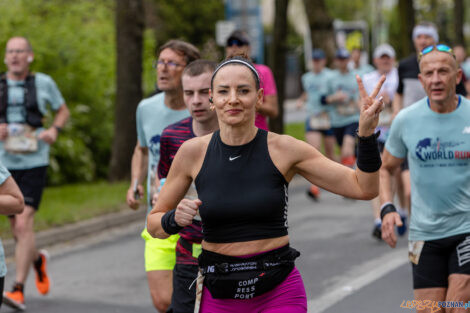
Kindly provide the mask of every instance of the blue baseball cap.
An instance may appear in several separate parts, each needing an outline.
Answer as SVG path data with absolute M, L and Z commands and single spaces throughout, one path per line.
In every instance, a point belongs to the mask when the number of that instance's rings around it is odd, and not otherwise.
M 324 51 L 321 49 L 314 49 L 312 52 L 312 59 L 317 59 L 317 60 L 321 59 L 325 59 L 326 56 L 325 55 Z
M 348 50 L 344 48 L 340 48 L 336 50 L 335 57 L 339 59 L 346 59 L 350 57 L 350 54 Z

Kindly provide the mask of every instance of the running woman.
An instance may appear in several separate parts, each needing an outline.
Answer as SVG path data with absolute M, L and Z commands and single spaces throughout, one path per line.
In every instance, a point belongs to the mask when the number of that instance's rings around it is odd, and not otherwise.
M 385 78 L 381 78 L 371 96 L 367 96 L 359 78 L 361 94 L 361 117 L 358 130 L 359 142 L 358 167 L 354 170 L 328 159 L 310 145 L 286 135 L 281 135 L 258 129 L 254 125 L 256 107 L 262 104 L 263 95 L 258 74 L 253 66 L 246 58 L 236 57 L 220 63 L 212 76 L 211 91 L 213 105 L 218 117 L 220 130 L 208 135 L 191 139 L 183 144 L 176 155 L 166 181 L 155 205 L 148 218 L 148 231 L 154 237 L 165 238 L 191 224 L 197 213 L 201 215 L 203 230 L 202 252 L 199 257 L 200 275 L 197 286 L 202 286 L 199 312 L 307 312 L 305 289 L 299 271 L 295 268 L 294 261 L 300 253 L 289 247 L 289 238 L 287 230 L 287 209 L 288 183 L 296 174 L 300 174 L 312 183 L 332 192 L 355 199 L 371 199 L 378 195 L 378 171 L 381 161 L 374 132 L 382 106 L 381 100 L 374 100 Z M 199 198 L 178 204 L 194 180 Z

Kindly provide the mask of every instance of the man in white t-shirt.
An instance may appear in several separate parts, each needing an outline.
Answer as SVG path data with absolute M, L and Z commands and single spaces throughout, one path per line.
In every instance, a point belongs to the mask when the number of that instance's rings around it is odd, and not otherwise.
M 384 43 L 376 47 L 373 54 L 373 62 L 377 69 L 374 71 L 366 74 L 362 77 L 365 89 L 369 93 L 371 93 L 382 75 L 386 75 L 386 80 L 383 85 L 381 90 L 379 96 L 383 97 L 383 101 L 385 105 L 384 109 L 381 113 L 378 129 L 381 132 L 378 140 L 381 153 L 383 150 L 391 122 L 392 114 L 392 103 L 398 84 L 398 73 L 395 67 L 395 50 L 388 44 Z M 381 231 L 380 208 L 379 198 L 374 198 L 372 202 L 375 220 L 372 235 L 381 241 Z

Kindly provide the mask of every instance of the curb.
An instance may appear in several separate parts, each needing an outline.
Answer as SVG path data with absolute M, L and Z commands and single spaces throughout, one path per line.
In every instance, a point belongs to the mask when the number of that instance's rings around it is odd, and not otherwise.
M 64 242 L 95 233 L 101 232 L 107 229 L 128 224 L 132 222 L 140 220 L 144 224 L 146 213 L 146 209 L 141 209 L 134 211 L 128 209 L 123 211 L 108 214 L 96 217 L 83 221 L 72 224 L 68 224 L 63 226 L 57 227 L 42 231 L 36 233 L 36 245 L 38 249 L 60 243 Z M 15 247 L 15 243 L 14 239 L 3 240 L 4 253 L 6 257 L 10 257 L 14 255 Z

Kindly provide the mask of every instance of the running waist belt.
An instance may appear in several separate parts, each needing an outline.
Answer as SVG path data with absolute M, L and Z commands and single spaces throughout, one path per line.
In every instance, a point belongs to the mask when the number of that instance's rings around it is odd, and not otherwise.
M 273 289 L 282 282 L 283 282 L 294 268 L 294 261 L 301 253 L 287 245 L 278 249 L 247 258 L 227 256 L 204 250 L 198 258 L 200 267 L 204 276 L 204 285 L 209 291 L 214 299 L 249 299 L 263 294 Z

